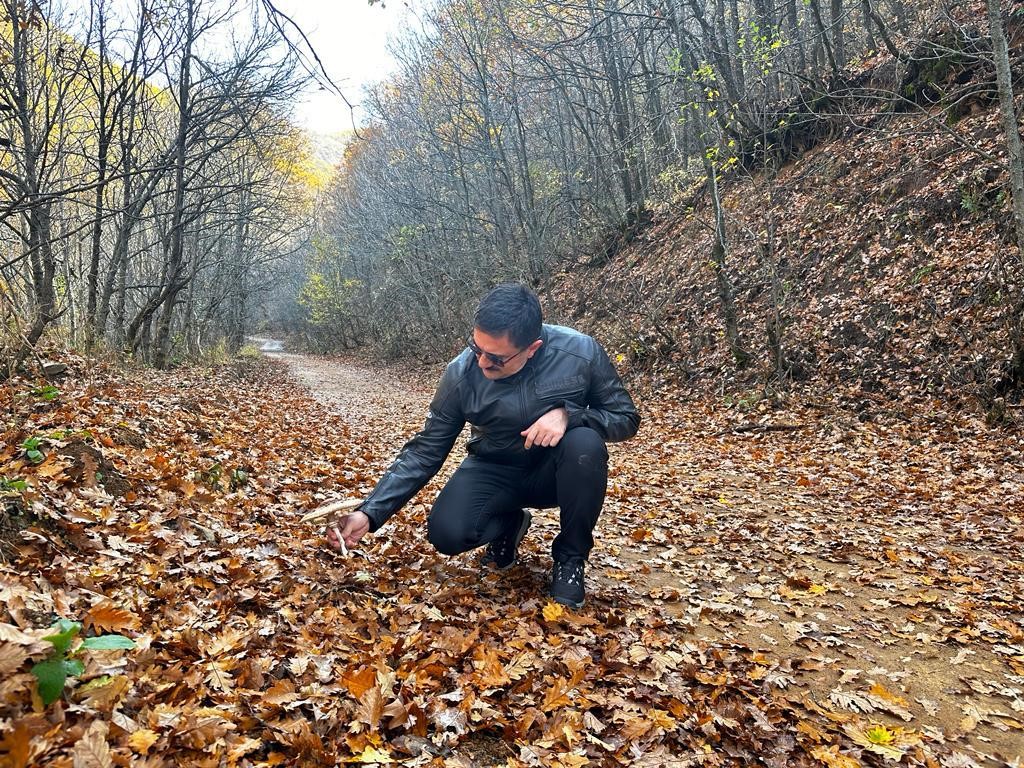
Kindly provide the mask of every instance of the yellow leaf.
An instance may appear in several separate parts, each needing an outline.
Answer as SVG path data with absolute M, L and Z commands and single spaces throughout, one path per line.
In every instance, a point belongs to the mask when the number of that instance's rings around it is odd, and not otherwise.
M 61 461 L 47 459 L 45 463 L 39 466 L 36 471 L 36 474 L 41 477 L 55 479 L 62 475 L 70 465 Z
M 294 700 L 298 697 L 293 684 L 287 678 L 283 678 L 275 683 L 263 692 L 262 697 L 262 701 L 276 707 L 282 706 Z
M 909 703 L 905 698 L 888 690 L 882 684 L 876 683 L 870 689 L 869 693 L 882 699 L 887 702 L 895 704 L 901 707 L 908 707 Z
M 31 753 L 32 734 L 25 722 L 20 722 L 0 740 L 0 748 L 4 748 L 7 763 L 14 768 L 23 768 L 28 765 Z
M 365 691 L 360 698 L 354 714 L 355 718 L 350 728 L 355 732 L 359 732 L 364 724 L 372 730 L 377 730 L 384 712 L 384 704 L 380 688 L 375 685 Z
M 807 589 L 809 593 L 817 595 L 821 595 L 827 593 L 828 589 L 825 585 L 813 584 Z
M 580 768 L 592 764 L 589 758 L 583 755 L 573 754 L 561 755 L 557 764 L 566 768 Z
M 811 755 L 829 768 L 860 768 L 861 764 L 854 758 L 838 752 L 838 746 L 825 747 L 824 745 L 811 749 Z
M 548 602 L 544 607 L 542 612 L 545 619 L 550 622 L 554 622 L 563 616 L 564 612 L 564 607 L 560 604 L 552 602 Z
M 389 764 L 395 762 L 388 752 L 380 750 L 372 746 L 367 746 L 360 755 L 349 760 L 349 762 L 356 762 L 362 764 Z
M 895 739 L 895 734 L 883 725 L 877 725 L 868 729 L 865 733 L 868 740 L 874 744 L 885 745 L 889 745 L 893 743 Z
M 211 662 L 207 667 L 207 673 L 204 679 L 207 684 L 214 690 L 225 692 L 230 692 L 234 686 L 234 680 L 230 670 L 234 665 L 234 659 L 229 659 Z
M 547 712 L 571 705 L 571 700 L 568 694 L 571 690 L 573 686 L 572 682 L 562 679 L 555 679 L 546 694 L 543 702 L 541 706 L 542 711 Z
M 149 748 L 159 739 L 159 735 L 155 732 L 149 729 L 142 728 L 134 732 L 129 736 L 128 743 L 132 750 L 139 754 L 144 755 L 148 752 Z
M 29 655 L 25 648 L 9 643 L 0 643 L 0 677 L 6 677 L 20 668 Z
M 249 632 L 233 628 L 234 627 L 228 627 L 218 636 L 211 642 L 206 650 L 208 657 L 213 658 L 234 651 L 247 644 L 250 639 Z
M 376 670 L 372 667 L 364 666 L 356 670 L 352 667 L 342 675 L 342 681 L 352 695 L 357 698 L 361 698 L 367 690 L 376 685 Z
M 816 725 L 812 721 L 800 720 L 796 727 L 799 732 L 803 733 L 809 737 L 814 741 L 818 743 L 826 740 L 827 738 L 824 732 Z
M 848 724 L 842 729 L 854 742 L 870 751 L 892 760 L 900 760 L 904 755 L 907 748 L 920 743 L 920 736 L 915 733 L 897 727 L 891 728 L 878 724 L 872 724 L 866 727 L 862 725 Z
M 647 713 L 648 720 L 656 726 L 660 727 L 666 730 L 671 730 L 675 728 L 677 724 L 676 720 L 666 711 L 658 709 L 654 709 Z

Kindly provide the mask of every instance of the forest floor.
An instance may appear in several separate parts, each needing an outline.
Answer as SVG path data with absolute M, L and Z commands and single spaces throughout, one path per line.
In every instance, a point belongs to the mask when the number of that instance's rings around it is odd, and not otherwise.
M 645 421 L 636 439 L 611 447 L 611 485 L 588 575 L 592 598 L 611 605 L 638 603 L 685 621 L 679 643 L 703 642 L 716 649 L 737 646 L 754 651 L 782 673 L 777 686 L 838 711 L 863 712 L 890 726 L 914 722 L 921 731 L 996 763 L 1024 757 L 1024 442 L 969 418 L 950 424 L 947 414 L 920 414 L 917 423 L 863 424 L 856 416 L 811 406 L 792 412 L 756 412 L 731 424 L 713 404 L 638 401 Z M 342 362 L 283 354 L 292 375 L 318 399 L 344 416 L 367 445 L 377 441 L 388 456 L 420 427 L 431 392 L 409 376 L 389 377 Z M 538 513 L 522 549 L 528 597 L 541 595 L 550 561 L 549 546 L 557 531 L 557 509 Z M 438 478 L 442 483 L 458 463 L 457 449 Z M 462 567 L 471 567 L 477 552 L 460 557 Z
M 250 360 L 213 371 L 139 372 L 122 381 L 102 370 L 80 372 L 52 403 L 12 384 L 0 475 L 31 481 L 20 500 L 9 490 L 0 594 L 1 760 L 10 765 L 260 765 L 340 763 L 475 766 L 861 765 L 1020 766 L 1024 760 L 1024 445 L 1020 433 L 990 428 L 972 414 L 944 410 L 939 402 L 908 415 L 885 406 L 854 414 L 822 402 L 728 404 L 665 391 L 635 395 L 644 420 L 637 438 L 611 447 L 611 482 L 587 576 L 589 602 L 578 614 L 549 603 L 544 595 L 557 514 L 541 510 L 523 546 L 521 563 L 506 574 L 480 576 L 475 554 L 441 558 L 425 542 L 424 519 L 433 496 L 458 462 L 458 447 L 438 477 L 395 519 L 346 558 L 327 549 L 320 528 L 298 522 L 302 513 L 330 500 L 365 494 L 424 417 L 436 370 L 367 367 L 361 362 L 273 353 L 271 362 Z M 83 620 L 88 632 L 116 631 L 136 639 L 136 651 L 84 652 L 85 670 L 57 703 L 43 708 L 28 670 L 49 645 L 39 641 L 56 616 Z M 45 461 L 29 462 L 18 447 L 30 435 L 44 435 Z

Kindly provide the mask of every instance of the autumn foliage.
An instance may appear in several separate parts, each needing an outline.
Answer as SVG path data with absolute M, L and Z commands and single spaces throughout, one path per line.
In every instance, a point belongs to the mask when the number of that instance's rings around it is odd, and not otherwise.
M 983 534 L 1000 599 L 985 592 L 967 538 L 946 553 L 947 584 L 894 527 L 893 513 L 917 520 L 905 502 L 926 486 L 916 474 L 903 475 L 883 509 L 872 472 L 898 457 L 887 452 L 927 432 L 861 425 L 830 412 L 827 422 L 871 454 L 839 453 L 809 413 L 759 413 L 761 428 L 731 410 L 675 409 L 651 395 L 644 397 L 650 432 L 618 451 L 586 609 L 573 613 L 543 598 L 554 516 L 540 519 L 522 564 L 506 575 L 481 575 L 470 555 L 449 560 L 430 550 L 422 530 L 432 490 L 347 558 L 326 548 L 321 530 L 299 523 L 301 514 L 329 500 L 364 494 L 421 414 L 429 392 L 413 378 L 320 362 L 303 373 L 329 404 L 319 405 L 274 362 L 245 359 L 218 368 L 126 373 L 79 360 L 55 390 L 18 378 L 3 388 L 3 587 L 0 591 L 0 764 L 7 766 L 308 765 L 356 764 L 562 766 L 805 765 L 852 766 L 894 758 L 911 765 L 935 765 L 960 736 L 924 726 L 911 681 L 866 670 L 875 635 L 912 653 L 926 627 L 940 647 L 983 655 L 1004 690 L 1024 675 L 1023 635 L 1013 609 L 1022 597 L 1012 578 L 1020 519 Z M 85 636 L 116 632 L 134 640 L 134 650 L 81 650 L 83 668 L 53 705 L 43 706 L 30 669 L 53 650 L 44 638 L 58 617 L 82 622 Z M 999 717 L 974 699 L 976 733 L 1021 732 L 1019 688 L 1004 695 Z M 892 584 L 890 609 L 857 602 L 898 568 L 907 581 Z M 999 488 L 979 476 L 977 486 L 960 488 L 960 503 L 988 505 Z M 801 552 L 860 567 L 844 574 L 816 572 Z M 906 609 L 918 617 L 890 636 L 877 628 Z M 949 454 L 923 449 L 915 460 L 924 474 Z M 945 519 L 966 531 L 972 512 L 955 509 Z M 849 523 L 843 537 L 828 533 L 824 520 Z M 41 457 L 30 460 L 21 446 L 33 436 Z M 978 467 L 998 466 L 1009 454 L 991 454 Z M 1020 486 L 1001 491 L 1019 504 Z M 820 618 L 832 605 L 836 627 Z M 819 517 L 820 504 L 843 513 Z M 762 429 L 786 421 L 790 431 Z

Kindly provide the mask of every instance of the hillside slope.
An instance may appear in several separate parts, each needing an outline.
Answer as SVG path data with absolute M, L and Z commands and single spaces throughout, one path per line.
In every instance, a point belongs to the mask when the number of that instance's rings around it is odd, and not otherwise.
M 683 382 L 697 390 L 768 393 L 796 385 L 818 395 L 832 391 L 854 402 L 937 399 L 952 403 L 967 400 L 1001 421 L 1021 399 L 1024 372 L 1014 354 L 1012 325 L 1019 320 L 1024 270 L 1014 242 L 1005 146 L 996 106 L 993 69 L 985 61 L 933 66 L 914 82 L 919 104 L 913 107 L 890 96 L 906 84 L 906 71 L 880 55 L 853 82 L 824 127 L 832 135 L 773 172 L 734 175 L 721 185 L 728 233 L 727 272 L 734 286 L 742 344 L 752 357 L 744 368 L 736 365 L 726 343 L 711 254 L 715 226 L 710 197 L 704 189 L 686 203 L 664 211 L 601 266 L 579 264 L 562 273 L 553 292 L 562 319 L 597 332 L 618 353 L 621 366 L 652 375 L 655 383 Z M 781 360 L 769 343 L 776 328 Z

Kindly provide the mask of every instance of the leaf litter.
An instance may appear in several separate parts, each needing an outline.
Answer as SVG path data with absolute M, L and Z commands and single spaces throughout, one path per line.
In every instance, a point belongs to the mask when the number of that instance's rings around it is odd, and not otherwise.
M 710 402 L 681 401 L 664 392 L 640 397 L 646 421 L 636 441 L 613 447 L 613 475 L 588 578 L 588 605 L 581 612 L 560 611 L 543 596 L 556 517 L 542 512 L 516 569 L 481 578 L 472 554 L 444 559 L 426 545 L 423 528 L 430 501 L 457 459 L 390 525 L 347 558 L 326 548 L 322 527 L 300 522 L 303 515 L 325 504 L 367 493 L 405 438 L 419 426 L 432 382 L 397 369 L 370 370 L 352 363 L 285 356 L 281 361 L 248 361 L 209 370 L 130 374 L 82 364 L 52 403 L 23 397 L 33 383 L 15 380 L 6 387 L 0 475 L 27 479 L 27 491 L 2 498 L 29 525 L 5 532 L 0 624 L 0 759 L 9 765 L 299 765 L 350 764 L 563 766 L 828 765 L 1015 765 L 1020 763 L 1024 709 L 1024 630 L 1022 626 L 1020 437 L 987 430 L 956 413 L 864 424 L 838 410 L 764 414 L 800 429 L 751 433 L 731 430 L 730 413 Z M 57 617 L 82 620 L 92 634 L 113 629 L 135 639 L 136 650 L 83 653 L 85 669 L 54 705 L 41 708 L 29 669 L 50 650 L 42 638 Z M 92 450 L 82 473 L 50 444 L 72 436 Z M 47 457 L 31 464 L 17 446 L 39 435 Z M 119 480 L 106 488 L 103 467 Z

